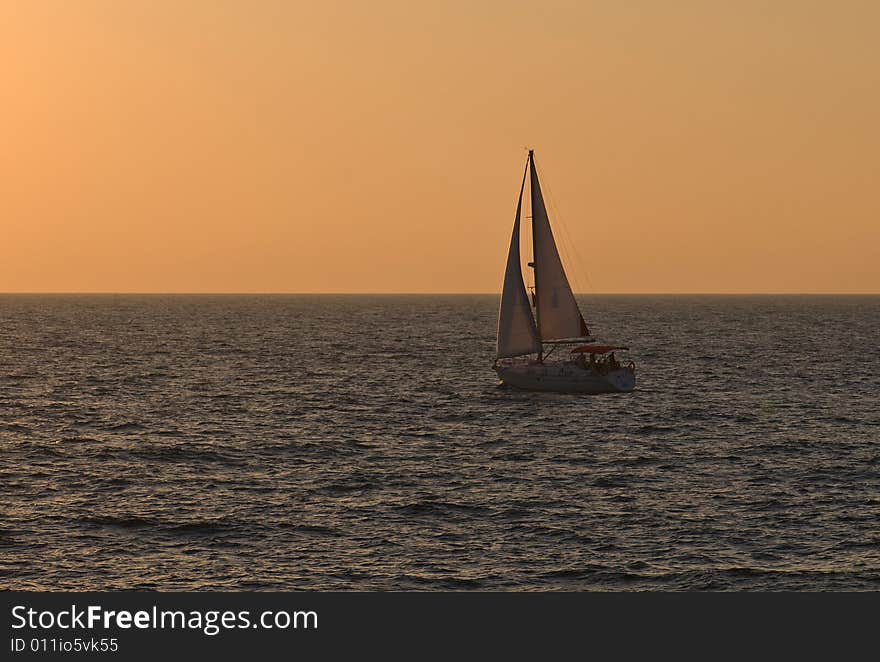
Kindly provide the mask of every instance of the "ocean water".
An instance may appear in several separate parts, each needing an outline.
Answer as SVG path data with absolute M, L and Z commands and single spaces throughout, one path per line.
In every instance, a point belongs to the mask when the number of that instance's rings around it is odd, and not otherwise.
M 880 296 L 582 296 L 587 321 L 602 340 L 628 343 L 637 366 L 638 388 L 632 394 L 599 396 L 527 393 L 498 388 L 492 367 L 497 296 L 53 296 L 3 295 L 0 309 L 0 589 L 298 590 L 303 589 L 404 590 L 879 590 L 880 577 Z

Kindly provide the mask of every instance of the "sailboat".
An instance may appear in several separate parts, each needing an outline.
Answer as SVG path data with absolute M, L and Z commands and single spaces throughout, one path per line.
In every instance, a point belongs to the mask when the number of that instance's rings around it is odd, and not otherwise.
M 635 365 L 631 362 L 625 365 L 617 359 L 616 352 L 629 349 L 620 345 L 597 344 L 586 324 L 570 286 L 554 239 L 536 170 L 533 150 L 529 150 L 518 201 L 507 261 L 498 318 L 496 356 L 493 367 L 503 385 L 528 390 L 583 393 L 589 394 L 629 392 L 635 388 Z M 532 247 L 533 259 L 527 266 L 533 270 L 534 286 L 531 298 L 527 292 L 523 277 L 520 254 L 520 232 L 523 197 L 527 178 L 529 182 L 531 207 Z

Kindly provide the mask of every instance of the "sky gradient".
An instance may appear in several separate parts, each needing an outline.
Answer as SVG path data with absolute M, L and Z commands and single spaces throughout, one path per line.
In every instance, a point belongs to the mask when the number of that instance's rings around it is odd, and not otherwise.
M 550 213 L 576 292 L 880 292 L 880 39 L 880 2 L 532 2 L 502 1 L 424 3 L 384 0 L 357 2 L 107 0 L 0 2 L 0 108 L 0 292 L 499 292 L 527 145 L 533 147 Z

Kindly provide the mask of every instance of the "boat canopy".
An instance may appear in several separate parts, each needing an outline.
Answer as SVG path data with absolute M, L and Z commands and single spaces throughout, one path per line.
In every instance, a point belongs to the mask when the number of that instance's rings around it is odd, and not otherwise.
M 582 345 L 584 346 L 577 347 L 571 350 L 572 353 L 604 354 L 616 350 L 628 350 L 629 348 L 625 346 L 599 345 Z

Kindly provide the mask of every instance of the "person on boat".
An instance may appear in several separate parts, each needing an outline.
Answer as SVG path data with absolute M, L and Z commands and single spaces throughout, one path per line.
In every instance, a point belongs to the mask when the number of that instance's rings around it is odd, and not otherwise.
M 619 364 L 617 360 L 616 361 L 615 353 L 612 351 L 609 358 L 609 368 L 613 370 L 619 368 Z

